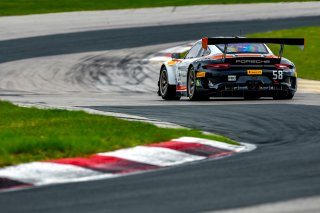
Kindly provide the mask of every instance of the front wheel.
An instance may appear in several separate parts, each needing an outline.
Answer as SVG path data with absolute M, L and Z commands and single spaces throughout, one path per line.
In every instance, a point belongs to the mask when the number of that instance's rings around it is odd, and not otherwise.
M 189 69 L 188 76 L 187 86 L 188 92 L 189 100 L 193 101 L 200 100 L 207 100 L 211 97 L 209 96 L 200 94 L 196 87 L 196 78 L 194 66 Z
M 180 97 L 176 95 L 176 85 L 169 85 L 167 69 L 164 67 L 163 68 L 161 68 L 159 80 L 159 93 L 164 100 L 179 100 L 180 98 Z

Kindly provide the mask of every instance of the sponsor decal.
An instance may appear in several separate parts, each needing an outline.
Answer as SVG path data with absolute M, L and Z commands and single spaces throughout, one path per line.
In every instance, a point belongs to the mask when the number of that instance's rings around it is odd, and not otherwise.
M 228 75 L 228 81 L 236 81 L 236 75 Z
M 206 73 L 207 72 L 197 72 L 196 77 L 198 78 L 205 77 Z
M 247 74 L 250 75 L 262 75 L 262 70 L 247 70 Z

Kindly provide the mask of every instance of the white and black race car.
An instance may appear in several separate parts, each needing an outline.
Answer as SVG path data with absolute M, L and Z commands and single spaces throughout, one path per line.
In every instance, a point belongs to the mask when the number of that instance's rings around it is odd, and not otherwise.
M 289 60 L 281 56 L 285 45 L 297 45 L 304 47 L 304 38 L 250 38 L 228 37 L 215 37 L 213 38 L 204 38 L 196 42 L 183 59 L 180 58 L 180 54 L 172 54 L 172 59 L 162 64 L 160 71 L 158 86 L 159 88 L 158 93 L 164 100 L 178 100 L 183 96 L 187 96 L 191 100 L 206 100 L 212 97 L 241 97 L 253 99 L 264 97 L 272 97 L 275 99 L 292 99 L 297 89 L 297 75 L 295 65 Z M 280 51 L 278 56 L 274 54 L 265 43 L 280 44 Z

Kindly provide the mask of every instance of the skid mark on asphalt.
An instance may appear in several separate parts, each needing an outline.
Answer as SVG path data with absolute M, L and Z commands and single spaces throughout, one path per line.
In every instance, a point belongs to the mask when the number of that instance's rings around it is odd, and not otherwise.
M 154 71 L 154 67 L 142 59 L 148 56 L 137 56 L 130 54 L 124 54 L 123 57 L 114 57 L 107 55 L 99 55 L 82 60 L 71 68 L 66 74 L 67 79 L 81 85 L 95 85 L 96 88 L 103 91 L 124 92 L 153 92 L 156 90 L 155 86 L 157 77 Z

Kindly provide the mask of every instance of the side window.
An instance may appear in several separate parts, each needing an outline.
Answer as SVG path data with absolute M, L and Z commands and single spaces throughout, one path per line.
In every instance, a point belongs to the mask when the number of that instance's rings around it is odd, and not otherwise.
M 195 44 L 189 51 L 185 58 L 188 59 L 194 58 L 197 57 L 201 48 L 201 42 L 199 42 Z
M 202 47 L 200 53 L 198 57 L 206 56 L 210 54 L 211 52 L 209 48 L 208 49 L 204 49 Z
M 223 52 L 215 45 L 211 45 L 213 46 L 210 46 L 211 51 L 211 55 L 221 54 Z

